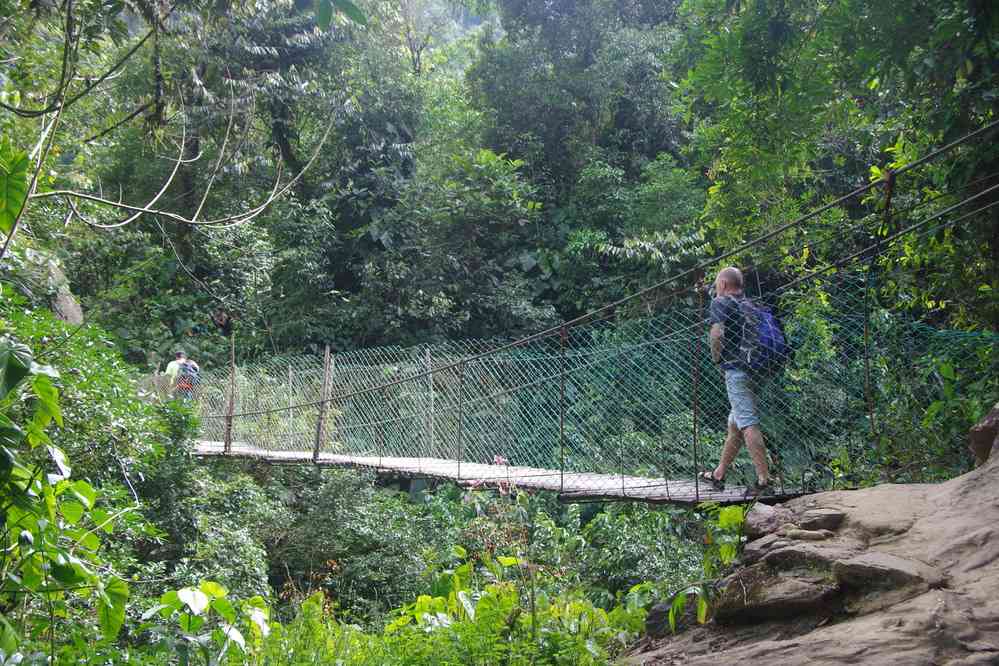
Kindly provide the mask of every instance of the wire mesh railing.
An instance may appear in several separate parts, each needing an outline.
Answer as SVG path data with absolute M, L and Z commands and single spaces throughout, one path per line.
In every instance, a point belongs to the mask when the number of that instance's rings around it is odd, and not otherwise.
M 466 341 L 406 348 L 387 347 L 311 356 L 276 357 L 204 375 L 197 394 L 202 439 L 264 451 L 311 452 L 315 460 L 328 455 L 411 460 L 413 471 L 428 470 L 446 460 L 454 463 L 448 475 L 461 480 L 481 480 L 484 465 L 512 465 L 559 479 L 557 489 L 580 494 L 649 497 L 649 487 L 668 500 L 672 488 L 692 489 L 696 500 L 707 493 L 697 475 L 717 462 L 725 436 L 729 408 L 722 375 L 708 354 L 708 300 L 703 286 L 723 259 L 746 266 L 747 295 L 772 307 L 782 320 L 792 352 L 780 372 L 758 380 L 763 430 L 781 493 L 815 491 L 857 473 L 858 461 L 912 471 L 935 455 L 962 448 L 963 432 L 926 429 L 926 413 L 946 408 L 961 378 L 985 378 L 976 389 L 995 400 L 999 373 L 999 336 L 992 332 L 947 330 L 934 325 L 932 309 L 889 300 L 889 294 L 917 278 L 921 269 L 906 262 L 897 249 L 898 243 L 921 243 L 959 225 L 994 224 L 999 178 L 982 178 L 955 192 L 928 191 L 916 167 L 929 163 L 923 159 L 670 280 L 558 327 L 517 341 Z M 929 437 L 922 457 L 900 449 L 899 441 L 914 436 Z M 747 459 L 738 460 L 731 478 L 755 479 Z M 654 316 L 631 316 L 637 302 Z M 984 129 L 970 138 L 987 138 Z

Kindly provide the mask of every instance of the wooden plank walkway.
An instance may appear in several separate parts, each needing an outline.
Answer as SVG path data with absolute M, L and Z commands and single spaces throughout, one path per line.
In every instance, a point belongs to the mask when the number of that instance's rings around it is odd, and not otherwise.
M 349 467 L 371 470 L 379 474 L 447 479 L 467 487 L 514 487 L 557 492 L 564 501 L 620 500 L 624 499 L 655 503 L 696 504 L 707 500 L 727 504 L 747 501 L 746 488 L 729 486 L 723 491 L 716 491 L 708 484 L 698 484 L 691 480 L 671 480 L 614 474 L 580 473 L 510 465 L 494 465 L 433 458 L 386 457 L 323 453 L 313 462 L 312 451 L 282 451 L 257 448 L 234 441 L 230 454 L 225 454 L 223 442 L 197 440 L 193 454 L 200 457 L 223 457 L 252 459 L 281 464 L 316 464 L 320 466 Z M 784 493 L 759 497 L 764 501 L 788 498 L 798 493 Z

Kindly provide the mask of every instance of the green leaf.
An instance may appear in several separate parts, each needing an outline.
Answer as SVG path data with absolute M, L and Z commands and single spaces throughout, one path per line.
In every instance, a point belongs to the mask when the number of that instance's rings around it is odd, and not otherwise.
M 367 18 L 363 11 L 355 4 L 350 0 L 316 0 L 315 9 L 317 25 L 322 29 L 328 29 L 332 22 L 332 15 L 334 9 L 344 14 L 352 21 L 361 25 L 367 25 Z
M 367 16 L 350 0 L 332 0 L 332 4 L 341 12 L 353 21 L 361 25 L 367 25 Z
M 678 617 L 682 615 L 686 607 L 688 590 L 685 590 L 677 594 L 676 594 L 671 605 L 668 618 L 671 631 L 675 633 L 676 629 L 676 622 Z
M 210 606 L 218 615 L 230 623 L 235 622 L 236 618 L 236 612 L 234 607 L 228 599 L 224 598 L 216 598 L 211 601 Z
M 503 556 L 497 556 L 496 559 L 500 564 L 506 567 L 510 567 L 518 565 L 520 561 L 517 557 Z
M 744 516 L 743 507 L 736 505 L 723 507 L 719 512 L 718 521 L 719 527 L 726 530 L 737 529 L 744 521 Z
M 9 455 L 8 447 L 14 448 L 18 447 L 26 436 L 26 432 L 1 413 L 0 415 L 0 444 Z
M 318 26 L 324 30 L 328 29 L 331 25 L 333 8 L 330 0 L 316 0 L 315 8 L 316 20 Z
M 14 342 L 8 338 L 2 338 L 0 342 L 0 376 L 2 380 L 0 384 L 0 399 L 7 397 L 29 373 L 32 362 L 32 353 L 28 347 Z
M 225 587 L 213 581 L 204 581 L 199 584 L 199 589 L 209 597 L 213 599 L 224 597 L 227 595 L 227 591 Z
M 105 640 L 112 640 L 117 637 L 124 621 L 126 604 L 129 596 L 129 589 L 126 583 L 119 578 L 112 576 L 104 582 L 102 592 L 99 597 L 98 604 L 98 613 L 100 626 Z
M 100 539 L 96 533 L 92 532 L 86 532 L 80 540 L 81 545 L 88 550 L 95 552 L 100 549 L 101 543 Z
M 205 619 L 202 617 L 188 613 L 182 613 L 178 619 L 178 623 L 183 631 L 193 634 L 199 630 L 205 623 Z
M 20 640 L 16 632 L 13 627 L 1 613 L 0 616 L 0 649 L 7 655 L 12 655 L 17 649 Z
M 27 423 L 26 437 L 29 447 L 33 449 L 43 445 L 47 445 L 51 444 L 51 439 L 46 433 L 44 429 L 49 418 L 40 411 L 35 413 L 34 417 Z
M 100 529 L 107 534 L 113 534 L 114 532 L 115 524 L 113 520 L 108 520 L 110 515 L 106 510 L 99 508 L 94 508 L 91 513 L 91 519 L 95 525 L 101 525 Z
M 165 609 L 173 611 L 171 607 L 164 604 L 156 604 L 143 613 L 140 619 L 143 621 L 147 621 L 155 615 Z
M 938 370 L 942 378 L 953 381 L 956 379 L 956 375 L 953 366 L 947 363 L 943 363 L 939 366 Z
M 96 492 L 88 482 L 80 480 L 75 482 L 70 486 L 70 490 L 74 496 L 82 502 L 87 509 L 92 509 L 96 498 Z
M 36 374 L 32 383 L 32 387 L 39 402 L 39 410 L 49 418 L 53 419 L 61 428 L 63 425 L 62 418 L 58 400 L 58 391 L 52 382 L 51 378 L 45 374 Z
M 0 149 L 0 229 L 5 234 L 10 234 L 17 216 L 20 212 L 26 200 L 28 187 L 28 173 L 29 161 L 27 152 L 15 150 L 10 144 L 9 140 L 5 140 Z
M 707 600 L 703 594 L 699 594 L 697 600 L 697 620 L 699 624 L 703 624 L 707 622 L 708 608 Z
M 54 562 L 51 564 L 50 571 L 53 579 L 65 586 L 71 586 L 83 582 L 85 578 L 76 567 L 64 561 L 62 562 Z
M 922 422 L 925 427 L 929 426 L 940 411 L 945 407 L 945 402 L 938 400 L 933 402 L 932 402 L 926 410 Z
M 183 605 L 176 590 L 169 590 L 162 595 L 160 599 L 161 608 L 160 615 L 165 618 L 169 617 L 173 611 L 179 610 Z

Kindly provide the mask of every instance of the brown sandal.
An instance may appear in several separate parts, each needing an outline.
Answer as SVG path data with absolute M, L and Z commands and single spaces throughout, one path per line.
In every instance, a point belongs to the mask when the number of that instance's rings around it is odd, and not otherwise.
M 723 491 L 725 488 L 725 483 L 724 478 L 718 479 L 715 477 L 713 471 L 709 470 L 703 472 L 699 475 L 701 480 L 709 482 L 715 491 Z

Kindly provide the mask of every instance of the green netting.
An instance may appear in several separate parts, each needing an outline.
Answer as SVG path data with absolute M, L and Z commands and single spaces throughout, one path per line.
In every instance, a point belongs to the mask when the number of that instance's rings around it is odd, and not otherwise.
M 563 473 L 594 473 L 592 492 L 599 494 L 602 485 L 624 487 L 626 477 L 642 477 L 653 483 L 687 479 L 716 464 L 725 437 L 728 406 L 721 373 L 708 358 L 707 306 L 700 275 L 552 331 L 510 344 L 495 340 L 333 352 L 325 397 L 323 357 L 276 357 L 205 374 L 197 398 L 202 440 L 225 441 L 231 405 L 231 441 L 268 451 L 314 451 L 352 455 L 490 463 L 501 457 L 513 464 Z M 781 317 L 793 352 L 781 374 L 762 381 L 759 391 L 767 447 L 784 492 L 799 492 L 865 480 L 865 475 L 886 471 L 899 480 L 935 478 L 961 465 L 965 431 L 976 400 L 982 403 L 999 398 L 999 337 L 992 333 L 940 330 L 902 304 L 884 302 L 882 285 L 912 282 L 918 270 L 892 259 L 875 235 L 884 215 L 876 201 L 852 200 L 811 220 L 812 229 L 794 225 L 727 261 L 741 265 L 788 266 L 748 272 L 747 295 L 773 307 Z M 911 202 L 894 217 L 896 229 L 917 221 L 935 222 L 938 227 L 913 227 L 912 241 L 969 217 L 962 208 L 946 208 L 960 197 L 925 199 L 915 180 L 908 191 L 897 185 L 895 202 Z M 755 478 L 744 452 L 729 475 L 737 481 Z M 835 262 L 835 247 L 861 248 L 870 241 L 870 253 L 854 252 Z M 652 316 L 634 316 L 636 303 Z
M 366 350 L 332 355 L 328 404 L 316 402 L 322 394 L 323 359 L 309 356 L 275 358 L 237 368 L 232 440 L 267 450 L 310 451 L 315 447 L 320 412 L 326 419 L 319 446 L 321 452 L 491 463 L 498 455 L 516 465 L 563 471 L 640 476 L 655 479 L 688 479 L 716 462 L 724 439 L 728 406 L 721 374 L 707 357 L 705 301 L 688 292 L 664 307 L 658 316 L 632 320 L 595 322 L 554 333 L 503 351 L 482 353 L 497 342 Z M 998 336 L 935 329 L 883 308 L 864 309 L 866 273 L 861 269 L 764 297 L 780 309 L 793 354 L 782 373 L 761 383 L 763 430 L 786 492 L 826 487 L 860 456 L 876 462 L 900 438 L 920 431 L 925 410 L 944 397 L 945 387 L 926 382 L 945 364 L 962 376 L 999 372 Z M 199 395 L 203 440 L 224 440 L 228 372 L 207 373 Z M 753 478 L 744 454 L 737 461 L 734 477 Z M 935 442 L 936 449 L 960 447 L 959 432 L 953 441 Z M 904 399 L 909 420 L 891 412 Z

